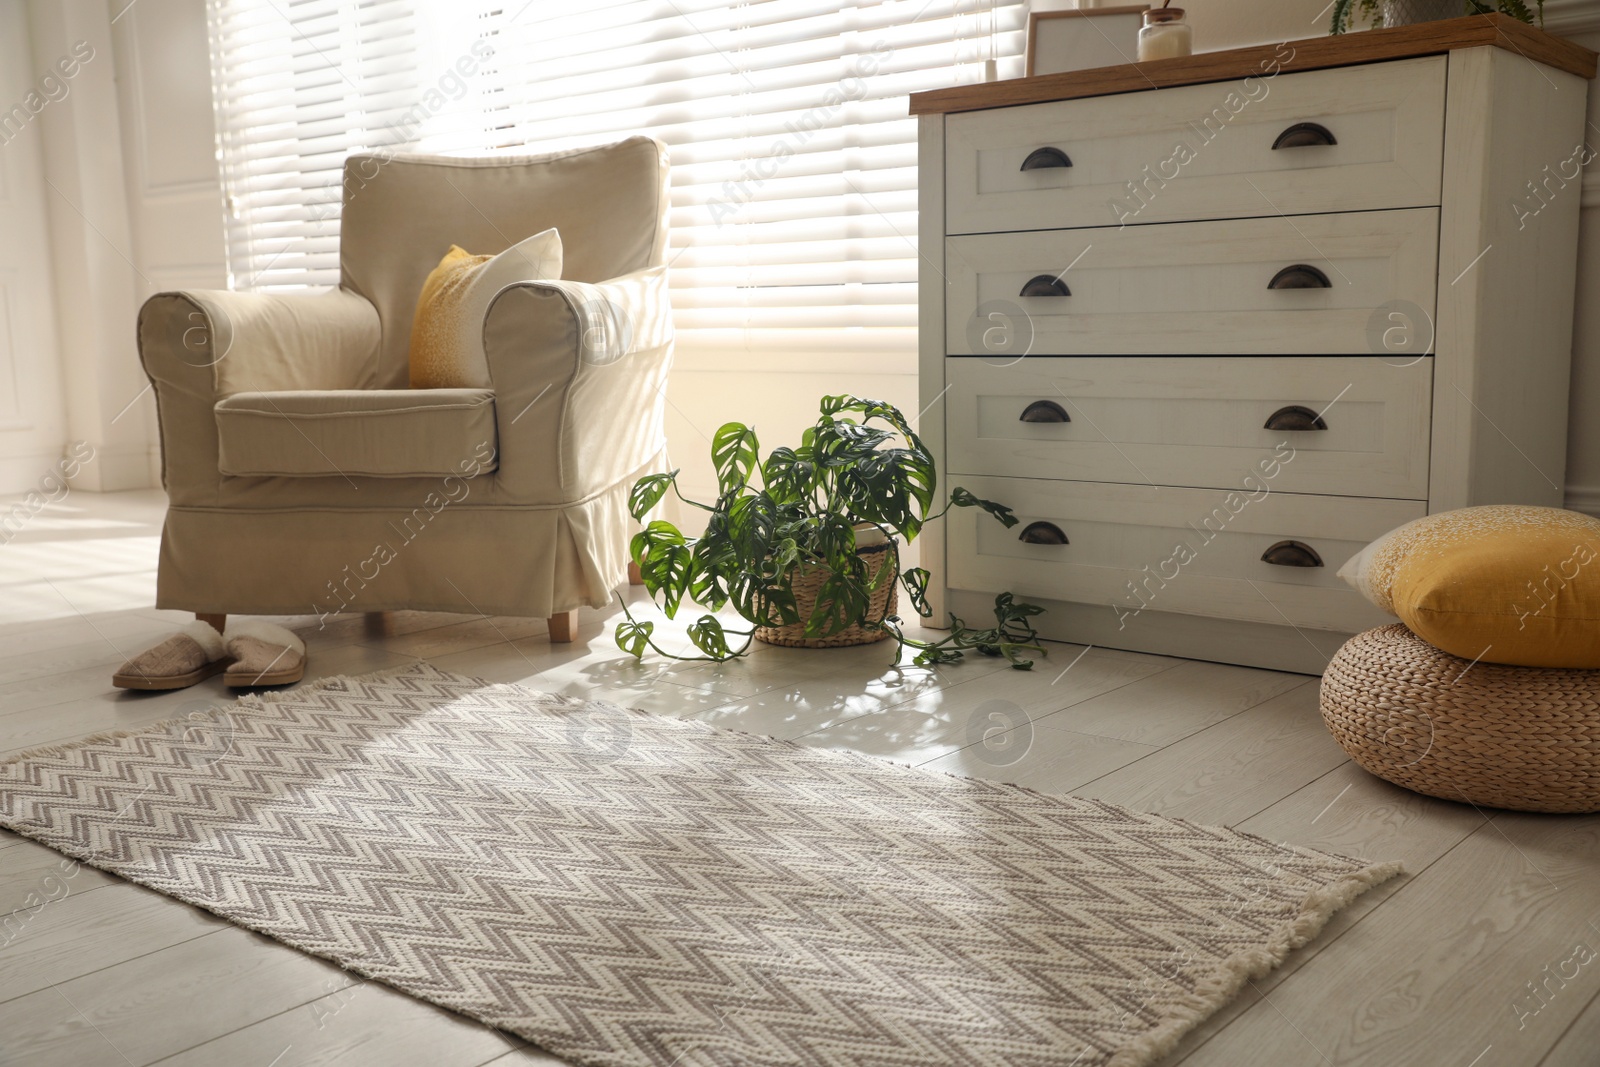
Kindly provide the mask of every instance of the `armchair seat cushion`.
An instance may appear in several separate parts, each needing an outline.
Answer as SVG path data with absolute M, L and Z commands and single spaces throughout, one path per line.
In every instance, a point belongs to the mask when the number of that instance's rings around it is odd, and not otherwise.
M 237 476 L 417 477 L 459 475 L 475 463 L 478 471 L 494 470 L 497 454 L 494 392 L 488 388 L 242 392 L 223 398 L 215 404 L 221 474 Z

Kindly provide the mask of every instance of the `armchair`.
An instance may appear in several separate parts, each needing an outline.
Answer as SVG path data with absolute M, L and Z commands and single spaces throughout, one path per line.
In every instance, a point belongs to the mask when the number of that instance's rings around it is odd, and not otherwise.
M 628 491 L 635 477 L 659 469 L 664 459 L 663 394 L 673 342 L 665 263 L 668 170 L 664 145 L 639 136 L 607 147 L 542 156 L 473 159 L 359 154 L 345 161 L 339 289 L 322 295 L 193 291 L 156 294 L 142 307 L 138 328 L 141 359 L 156 391 L 168 504 L 159 563 L 157 605 L 209 617 L 408 609 L 548 617 L 554 640 L 569 639 L 569 612 L 582 605 L 602 608 L 627 570 Z M 424 279 L 452 243 L 490 254 L 553 225 L 563 235 L 564 280 L 517 283 L 498 292 L 482 323 L 490 380 L 488 389 L 407 389 L 410 324 Z

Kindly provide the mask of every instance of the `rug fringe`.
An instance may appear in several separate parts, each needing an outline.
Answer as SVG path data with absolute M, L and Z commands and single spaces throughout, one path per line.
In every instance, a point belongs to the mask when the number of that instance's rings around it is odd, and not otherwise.
M 1195 989 L 1172 1004 L 1154 1028 L 1119 1047 L 1105 1067 L 1149 1067 L 1173 1049 L 1185 1034 L 1227 1006 L 1247 984 L 1281 966 L 1292 952 L 1313 940 L 1332 917 L 1364 893 L 1404 873 L 1401 863 L 1381 863 L 1362 868 L 1308 894 L 1295 917 L 1277 928 L 1263 945 L 1237 952 L 1197 977 Z

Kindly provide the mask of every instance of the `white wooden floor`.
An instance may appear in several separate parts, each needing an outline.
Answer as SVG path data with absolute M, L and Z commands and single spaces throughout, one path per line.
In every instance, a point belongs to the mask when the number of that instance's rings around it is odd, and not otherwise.
M 1304 950 L 1187 1040 L 1166 1065 L 1395 1065 L 1593 1067 L 1600 1062 L 1600 957 L 1600 869 L 1600 818 L 1495 814 L 1412 795 L 1370 777 L 1347 761 L 1319 723 L 1314 678 L 1060 645 L 1034 673 L 1009 672 L 986 660 L 931 672 L 888 668 L 885 646 L 820 652 L 763 648 L 748 662 L 721 667 L 636 665 L 612 646 L 609 621 L 585 613 L 577 644 L 550 647 L 541 622 L 402 612 L 375 634 L 361 617 L 295 621 L 310 646 L 309 678 L 428 660 L 444 669 L 604 699 L 761 733 L 1093 797 L 1202 822 L 1227 824 L 1280 840 L 1405 864 L 1411 874 L 1365 896 Z M 163 897 L 86 868 L 62 880 L 55 853 L 0 831 L 0 1064 L 297 1067 L 310 1064 L 453 1067 L 556 1064 L 520 1041 L 383 988 Z M 0 551 L 0 754 L 102 731 L 135 727 L 229 698 L 219 679 L 173 694 L 122 694 L 108 685 L 112 668 L 187 617 L 152 609 L 161 501 L 159 494 L 71 494 Z M 1015 728 L 984 740 L 986 730 L 1008 720 Z

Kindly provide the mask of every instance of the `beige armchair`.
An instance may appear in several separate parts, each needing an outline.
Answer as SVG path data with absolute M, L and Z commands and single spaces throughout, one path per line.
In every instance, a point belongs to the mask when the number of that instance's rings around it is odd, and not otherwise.
M 163 292 L 144 304 L 138 328 L 141 357 L 157 396 L 169 505 L 160 554 L 157 605 L 207 616 L 427 610 L 552 618 L 552 639 L 570 639 L 570 610 L 604 606 L 625 574 L 631 523 L 625 502 L 633 480 L 664 462 L 663 393 L 673 344 L 665 265 L 668 167 L 664 145 L 637 136 L 612 146 L 544 156 L 473 159 L 382 155 L 354 155 L 345 163 L 339 290 L 319 295 L 211 291 Z M 482 326 L 490 379 L 487 389 L 407 389 L 409 333 L 422 282 L 451 244 L 490 254 L 552 226 L 565 244 L 564 280 L 512 284 L 494 297 Z

